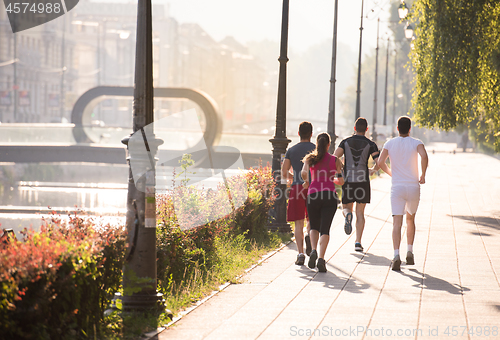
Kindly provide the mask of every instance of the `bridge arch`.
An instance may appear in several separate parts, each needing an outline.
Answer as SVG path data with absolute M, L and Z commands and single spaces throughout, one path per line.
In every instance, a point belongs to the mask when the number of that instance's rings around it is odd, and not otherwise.
M 75 125 L 73 131 L 73 135 L 77 143 L 90 143 L 94 142 L 86 130 L 91 126 L 91 117 L 92 109 L 104 96 L 133 97 L 134 91 L 134 87 L 108 86 L 100 86 L 90 89 L 79 97 L 74 106 L 72 111 L 71 120 Z M 222 119 L 218 113 L 217 104 L 209 95 L 201 91 L 188 88 L 159 87 L 161 88 L 154 88 L 154 98 L 183 98 L 188 99 L 198 104 L 205 116 L 206 124 L 206 128 L 204 134 L 204 141 L 207 147 L 210 147 L 218 144 L 222 131 Z

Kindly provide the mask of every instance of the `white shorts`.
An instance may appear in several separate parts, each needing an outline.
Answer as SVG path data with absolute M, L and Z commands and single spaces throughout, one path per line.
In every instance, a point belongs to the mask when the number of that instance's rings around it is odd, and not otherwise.
M 410 185 L 397 185 L 391 187 L 391 201 L 392 215 L 403 215 L 406 213 L 412 214 L 416 214 L 419 203 L 420 197 L 420 186 Z

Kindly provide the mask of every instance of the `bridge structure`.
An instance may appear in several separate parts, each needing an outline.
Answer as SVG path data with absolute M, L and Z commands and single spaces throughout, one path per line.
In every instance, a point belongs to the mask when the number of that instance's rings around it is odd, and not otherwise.
M 132 132 L 132 128 L 128 129 L 113 127 L 95 126 L 91 125 L 91 115 L 94 108 L 99 102 L 107 98 L 128 97 L 133 98 L 133 87 L 101 86 L 86 91 L 78 100 L 73 107 L 70 124 L 28 124 L 22 123 L 0 124 L 0 162 L 29 163 L 41 163 L 76 162 L 118 164 L 126 164 L 126 147 L 120 143 L 121 139 L 127 136 Z M 173 138 L 169 138 L 169 142 L 164 144 L 159 151 L 159 159 L 173 153 L 180 155 L 187 149 L 185 145 L 176 145 L 175 133 L 191 134 L 192 139 L 198 139 L 194 149 L 200 149 L 203 144 L 215 154 L 220 161 L 225 155 L 232 159 L 241 154 L 245 168 L 257 165 L 261 160 L 264 164 L 271 160 L 271 146 L 269 142 L 270 136 L 262 134 L 222 134 L 223 120 L 218 111 L 215 101 L 209 96 L 203 92 L 187 88 L 155 88 L 154 94 L 155 98 L 187 99 L 197 104 L 200 108 L 204 116 L 206 124 L 205 130 L 202 136 L 198 131 L 180 130 L 172 131 Z M 206 153 L 201 153 L 196 160 L 196 166 L 203 167 L 207 165 Z

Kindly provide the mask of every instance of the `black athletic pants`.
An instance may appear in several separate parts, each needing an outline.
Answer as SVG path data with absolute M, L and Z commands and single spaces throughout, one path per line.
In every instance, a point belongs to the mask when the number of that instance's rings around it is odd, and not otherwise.
M 320 235 L 329 235 L 331 224 L 337 209 L 338 201 L 336 192 L 327 190 L 309 194 L 307 200 L 307 208 L 311 229 L 321 232 Z

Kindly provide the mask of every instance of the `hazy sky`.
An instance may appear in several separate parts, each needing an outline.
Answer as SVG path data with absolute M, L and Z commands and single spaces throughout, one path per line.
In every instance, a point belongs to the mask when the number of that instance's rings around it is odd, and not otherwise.
M 230 34 L 243 43 L 248 41 L 267 39 L 279 41 L 281 32 L 282 0 L 276 0 L 157 0 L 156 2 L 169 4 L 170 15 L 175 18 L 181 23 L 197 23 L 215 39 L 219 40 Z M 333 36 L 334 0 L 290 0 L 289 36 L 289 47 L 298 52 L 303 51 L 308 47 Z M 359 30 L 361 10 L 361 0 L 339 0 L 339 13 L 338 36 L 339 41 L 348 44 L 354 51 L 358 51 L 359 41 Z M 364 19 L 363 48 L 374 48 L 376 44 L 377 17 L 380 16 L 381 20 L 386 20 L 390 2 L 389 0 L 364 0 L 364 13 L 369 17 Z M 382 38 L 387 30 L 385 23 L 381 22 L 380 34 Z

